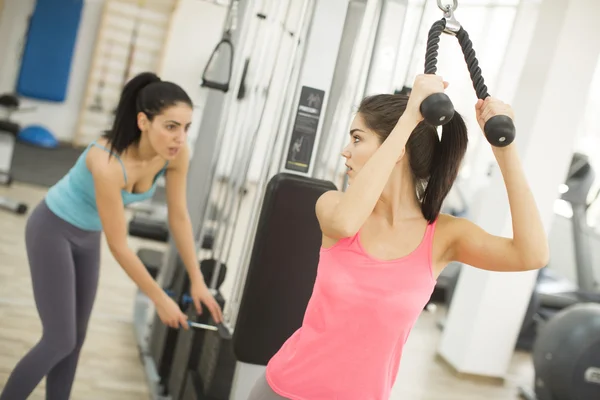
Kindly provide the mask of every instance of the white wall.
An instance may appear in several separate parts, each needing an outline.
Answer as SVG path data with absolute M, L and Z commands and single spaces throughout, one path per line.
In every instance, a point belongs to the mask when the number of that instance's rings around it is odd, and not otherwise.
M 172 25 L 172 31 L 169 36 L 162 69 L 162 77 L 182 85 L 198 105 L 196 116 L 200 115 L 206 90 L 199 87 L 202 72 L 214 47 L 221 37 L 224 19 L 227 10 L 225 6 L 198 0 L 181 0 Z M 55 103 L 24 98 L 22 100 L 23 107 L 36 107 L 35 111 L 14 114 L 13 118 L 22 125 L 39 124 L 46 126 L 59 140 L 68 142 L 73 139 L 87 83 L 89 70 L 92 60 L 104 0 L 85 0 L 79 31 L 74 51 L 71 73 L 66 101 L 62 103 Z M 16 0 L 7 2 L 0 17 L 0 63 L 0 92 L 14 92 L 20 66 L 20 59 L 29 17 L 33 11 L 35 0 Z M 198 129 L 191 128 L 193 133 Z
M 188 93 L 195 104 L 194 120 L 190 132 L 190 144 L 192 148 L 197 134 L 206 96 L 209 89 L 200 87 L 201 79 L 205 67 L 215 47 L 221 39 L 224 27 L 225 18 L 227 13 L 227 7 L 199 0 L 181 0 L 173 18 L 171 31 L 168 37 L 162 65 L 159 70 L 162 79 L 172 81 L 182 86 Z
M 33 11 L 35 0 L 5 1 L 4 8 L 0 15 L 0 54 L 3 54 L 0 58 L 0 93 L 10 92 L 14 92 L 19 68 L 22 49 L 25 42 L 25 36 L 27 28 L 27 21 L 30 15 Z
M 102 9 L 103 0 L 86 0 L 82 14 L 77 40 L 75 46 L 71 73 L 66 100 L 62 103 L 58 103 L 22 98 L 22 107 L 35 107 L 34 111 L 14 114 L 13 118 L 24 126 L 31 124 L 39 124 L 47 127 L 60 141 L 70 141 L 73 135 L 86 85 L 89 67 L 93 52 L 96 33 Z M 0 48 L 0 54 L 7 54 L 3 61 L 0 71 L 0 90 L 4 92 L 9 91 L 15 91 L 16 82 L 20 66 L 20 57 L 25 40 L 25 35 L 29 17 L 33 11 L 35 0 L 19 0 L 7 2 L 0 20 Z

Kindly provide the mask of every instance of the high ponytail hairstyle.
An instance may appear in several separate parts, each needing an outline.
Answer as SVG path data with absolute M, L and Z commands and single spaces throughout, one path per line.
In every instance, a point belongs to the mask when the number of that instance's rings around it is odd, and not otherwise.
M 144 112 L 150 121 L 168 107 L 183 103 L 193 107 L 193 102 L 185 91 L 175 83 L 163 81 L 155 74 L 150 72 L 143 72 L 131 79 L 123 88 L 116 111 L 112 128 L 103 135 L 108 140 L 111 152 L 120 154 L 130 146 L 139 143 L 141 132 L 138 126 L 137 116 L 139 112 Z
M 466 124 L 459 113 L 455 112 L 454 117 L 442 127 L 441 140 L 436 128 L 423 121 L 417 125 L 408 140 L 406 146 L 406 153 L 414 182 L 417 197 L 421 204 L 422 215 L 432 224 L 438 217 L 443 202 L 455 182 L 462 161 L 467 150 L 468 138 Z M 408 96 L 400 94 L 383 94 L 366 97 L 361 103 L 358 111 L 367 127 L 373 131 L 380 137 L 382 142 L 387 138 L 406 109 L 408 101 Z

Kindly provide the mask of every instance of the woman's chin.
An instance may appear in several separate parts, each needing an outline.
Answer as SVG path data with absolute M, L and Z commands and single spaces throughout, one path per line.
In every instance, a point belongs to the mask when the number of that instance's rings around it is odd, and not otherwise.
M 181 148 L 179 147 L 168 147 L 163 153 L 163 157 L 168 160 L 173 160 L 177 157 L 181 150 Z

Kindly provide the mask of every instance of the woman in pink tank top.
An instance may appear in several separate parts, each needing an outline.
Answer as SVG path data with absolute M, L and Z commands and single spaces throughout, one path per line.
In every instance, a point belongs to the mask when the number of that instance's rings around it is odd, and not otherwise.
M 443 128 L 440 140 L 436 128 L 423 122 L 419 104 L 432 93 L 443 92 L 447 85 L 438 75 L 421 75 L 416 78 L 410 98 L 402 95 L 380 95 L 368 97 L 362 101 L 350 130 L 350 142 L 343 151 L 348 170 L 349 186 L 345 192 L 331 191 L 323 194 L 316 204 L 316 212 L 323 234 L 317 277 L 301 328 L 295 332 L 269 362 L 265 375 L 249 395 L 251 400 L 289 399 L 296 400 L 388 400 L 397 374 L 404 345 L 415 322 L 431 296 L 438 275 L 449 262 L 455 261 L 490 271 L 521 271 L 541 268 L 546 264 L 549 254 L 547 240 L 536 205 L 525 178 L 515 144 L 493 150 L 506 184 L 513 220 L 513 239 L 491 235 L 468 220 L 439 213 L 442 203 L 452 186 L 467 148 L 467 128 L 458 112 Z M 478 101 L 475 107 L 478 121 L 482 129 L 486 121 L 496 115 L 514 116 L 509 106 L 493 98 Z

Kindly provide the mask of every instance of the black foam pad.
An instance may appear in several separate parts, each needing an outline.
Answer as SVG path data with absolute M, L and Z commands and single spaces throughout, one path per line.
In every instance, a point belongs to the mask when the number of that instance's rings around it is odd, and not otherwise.
M 154 240 L 161 242 L 168 242 L 169 238 L 168 222 L 162 219 L 157 219 L 138 214 L 132 218 L 129 224 L 129 235 L 131 236 Z
M 319 197 L 327 191 L 336 189 L 334 183 L 285 173 L 280 173 L 272 178 L 267 187 L 258 225 L 246 281 L 234 332 L 234 352 L 239 361 L 257 365 L 265 365 L 281 346 L 301 325 L 308 302 L 312 293 L 316 275 L 322 236 L 315 212 L 315 206 Z

